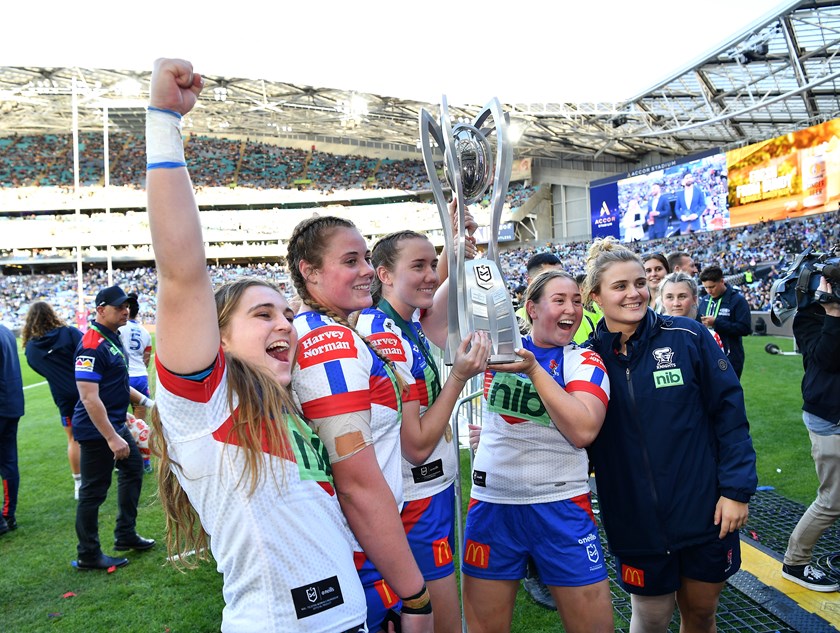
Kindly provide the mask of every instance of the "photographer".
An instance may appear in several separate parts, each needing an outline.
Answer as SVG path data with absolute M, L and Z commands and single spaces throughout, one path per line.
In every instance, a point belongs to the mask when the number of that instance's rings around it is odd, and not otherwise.
M 828 592 L 838 591 L 838 584 L 821 571 L 811 565 L 812 551 L 818 539 L 840 516 L 840 302 L 824 303 L 814 302 L 796 312 L 793 324 L 794 337 L 803 355 L 804 375 L 802 383 L 803 407 L 803 419 L 809 433 L 819 484 L 817 497 L 800 519 L 789 540 L 782 571 L 783 577 L 813 591 Z M 823 276 L 820 280 L 819 291 L 832 294 L 831 284 Z

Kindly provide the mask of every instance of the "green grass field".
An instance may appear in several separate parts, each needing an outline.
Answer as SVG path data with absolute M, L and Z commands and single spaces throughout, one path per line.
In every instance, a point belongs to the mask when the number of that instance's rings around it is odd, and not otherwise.
M 0 632 L 39 633 L 46 631 L 87 633 L 100 632 L 208 633 L 219 630 L 222 609 L 221 578 L 211 563 L 196 570 L 182 573 L 165 564 L 165 548 L 161 543 L 149 553 L 128 552 L 131 564 L 112 573 L 80 572 L 71 566 L 75 551 L 73 484 L 66 458 L 66 440 L 46 384 L 23 363 L 27 413 L 21 421 L 18 440 L 21 477 L 20 499 L 17 514 L 19 529 L 0 537 Z M 746 338 L 747 362 L 743 379 L 752 433 L 758 457 L 759 485 L 773 486 L 783 495 L 804 504 L 811 502 L 817 483 L 807 437 L 800 415 L 801 357 L 767 355 L 764 345 L 773 341 L 784 350 L 792 350 L 792 341 L 770 337 Z M 563 630 L 555 613 L 538 608 L 521 591 L 515 611 L 513 632 L 534 633 Z M 155 477 L 146 476 L 137 529 L 144 536 L 163 539 L 163 515 L 155 496 Z M 111 553 L 115 509 L 115 484 L 100 514 L 100 535 L 105 553 Z M 468 458 L 463 454 L 465 497 L 469 494 Z

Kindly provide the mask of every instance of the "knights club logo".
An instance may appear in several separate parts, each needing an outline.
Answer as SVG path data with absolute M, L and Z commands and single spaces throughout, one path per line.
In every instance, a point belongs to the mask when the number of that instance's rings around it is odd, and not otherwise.
M 559 366 L 559 365 L 556 359 L 551 359 L 549 363 L 549 370 L 551 375 L 553 376 L 557 376 L 557 370 Z
M 657 370 L 671 368 L 675 366 L 673 362 L 674 353 L 670 346 L 653 350 L 652 354 L 657 364 L 656 367 Z

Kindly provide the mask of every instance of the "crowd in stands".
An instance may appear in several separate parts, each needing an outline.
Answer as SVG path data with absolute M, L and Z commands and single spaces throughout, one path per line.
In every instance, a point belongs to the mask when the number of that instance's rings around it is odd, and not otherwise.
M 711 264 L 717 264 L 744 295 L 753 310 L 765 311 L 770 309 L 770 290 L 773 283 L 797 254 L 810 245 L 818 250 L 825 250 L 840 242 L 840 210 L 797 219 L 763 223 L 742 227 L 636 243 L 634 247 L 639 253 L 684 251 L 690 253 L 700 269 Z M 75 274 L 69 271 L 59 274 L 12 275 L 0 276 L 0 320 L 13 327 L 19 327 L 30 303 L 37 300 L 46 300 L 53 304 L 61 316 L 71 322 L 75 322 L 78 299 Z M 548 251 L 557 255 L 571 274 L 584 272 L 584 260 L 589 241 L 566 243 L 523 246 L 501 252 L 502 267 L 511 291 L 526 282 L 526 262 L 535 252 Z M 141 319 L 148 323 L 154 322 L 156 288 L 157 284 L 154 267 L 114 269 L 113 283 L 120 285 L 126 292 L 136 291 L 140 297 Z M 291 290 L 286 269 L 275 263 L 249 265 L 224 264 L 208 266 L 214 283 L 218 284 L 242 275 L 255 275 L 269 278 Z M 89 289 L 110 285 L 103 269 L 90 269 L 84 273 L 83 287 Z M 751 283 L 743 276 L 748 270 L 753 274 Z
M 338 155 L 320 151 L 314 146 L 309 150 L 283 147 L 261 141 L 192 136 L 187 138 L 185 153 L 192 170 L 194 184 L 197 189 L 220 187 L 227 188 L 241 187 L 264 190 L 302 189 L 325 193 L 363 189 L 382 189 L 412 192 L 429 190 L 429 179 L 421 159 L 381 159 L 352 155 Z M 72 135 L 16 135 L 0 138 L 0 189 L 31 187 L 52 187 L 70 191 L 74 183 Z M 109 183 L 112 187 L 145 188 L 145 138 L 140 135 L 118 132 L 109 136 Z M 101 134 L 81 132 L 79 144 L 79 177 L 81 187 L 104 185 L 104 140 Z M 511 208 L 520 207 L 537 188 L 522 182 L 513 182 L 508 189 L 506 201 Z
M 765 222 L 753 225 L 634 243 L 632 247 L 640 254 L 659 252 L 666 254 L 683 250 L 691 255 L 700 269 L 716 263 L 742 292 L 753 310 L 765 311 L 770 309 L 770 292 L 772 284 L 796 255 L 809 246 L 819 250 L 826 250 L 840 242 L 840 212 L 836 211 L 792 220 Z M 569 272 L 575 275 L 584 272 L 586 252 L 590 242 L 582 241 L 562 244 L 548 243 L 538 247 L 520 247 L 502 253 L 502 268 L 511 290 L 526 283 L 526 262 L 536 251 L 552 252 L 560 258 Z M 741 275 L 749 270 L 754 281 L 746 283 Z
M 58 315 L 70 324 L 76 324 L 79 305 L 77 278 L 75 273 L 69 271 L 60 273 L 0 276 L 0 322 L 12 328 L 21 328 L 30 303 L 40 300 L 46 301 L 51 304 Z M 140 266 L 135 268 L 113 269 L 113 280 L 108 280 L 106 270 L 97 268 L 86 270 L 83 274 L 82 288 L 91 295 L 83 297 L 84 312 L 93 309 L 93 297 L 98 289 L 116 284 L 126 292 L 137 292 L 139 299 L 139 321 L 150 324 L 155 322 L 157 283 L 155 267 Z M 284 266 L 274 263 L 249 265 L 229 264 L 207 266 L 213 283 L 217 285 L 242 276 L 255 276 L 267 279 L 285 288 L 290 295 L 292 287 Z

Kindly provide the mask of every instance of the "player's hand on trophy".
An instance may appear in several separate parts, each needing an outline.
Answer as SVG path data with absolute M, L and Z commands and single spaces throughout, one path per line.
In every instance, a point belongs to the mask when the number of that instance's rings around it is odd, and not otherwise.
M 191 63 L 185 60 L 164 58 L 160 58 L 155 61 L 150 83 L 150 105 L 156 108 L 171 110 L 182 115 L 187 114 L 195 105 L 204 85 L 204 81 L 200 74 L 194 72 Z
M 474 259 L 478 251 L 473 233 L 477 230 L 478 225 L 468 208 L 465 208 L 464 223 L 466 228 L 465 245 L 465 255 L 466 259 Z M 460 232 L 457 202 L 457 198 L 453 198 L 448 207 L 452 224 L 454 240 L 457 244 Z
M 491 369 L 498 372 L 515 373 L 527 374 L 530 378 L 532 373 L 539 370 L 540 366 L 532 352 L 524 348 L 518 348 L 513 351 L 519 359 L 506 363 L 497 363 L 492 365 Z
M 463 339 L 456 352 L 451 372 L 454 378 L 464 384 L 472 377 L 486 370 L 487 362 L 492 352 L 492 344 L 489 334 L 483 331 L 476 331 Z

